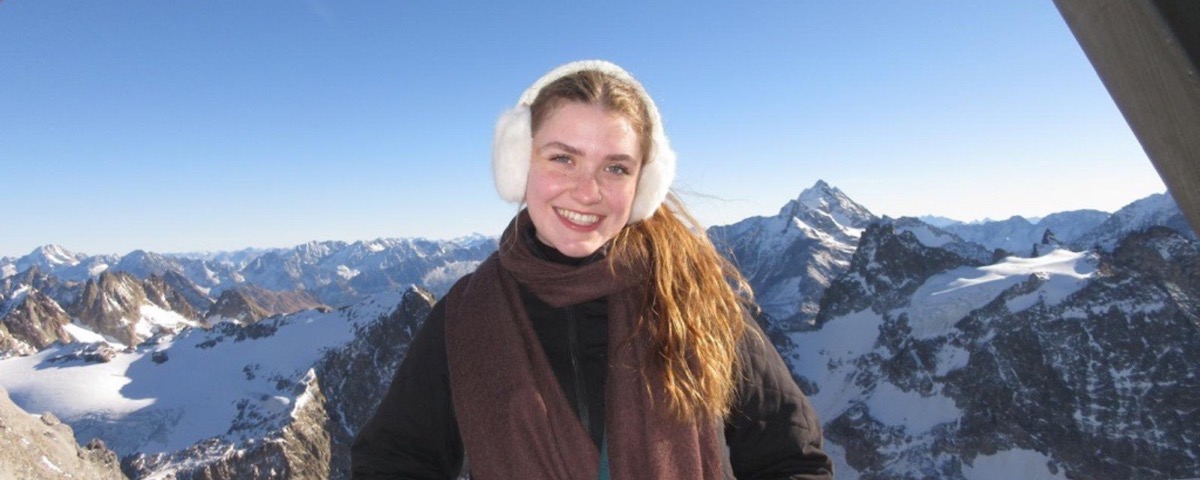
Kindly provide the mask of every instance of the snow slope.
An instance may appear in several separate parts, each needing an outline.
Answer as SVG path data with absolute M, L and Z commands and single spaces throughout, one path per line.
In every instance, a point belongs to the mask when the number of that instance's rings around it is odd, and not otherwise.
M 1037 291 L 1009 301 L 1009 310 L 1014 312 L 1028 308 L 1041 298 L 1048 306 L 1059 303 L 1070 294 L 1083 287 L 1096 271 L 1098 258 L 1094 254 L 1058 249 L 1043 256 L 1033 258 L 1009 257 L 996 264 L 980 267 L 964 267 L 936 275 L 925 282 L 912 297 L 907 312 L 915 338 L 926 339 L 947 334 L 955 323 L 971 311 L 983 306 L 997 297 L 1001 292 L 1034 275 L 1045 279 L 1046 283 Z
M 918 287 L 908 303 L 885 312 L 868 308 L 830 319 L 820 330 L 789 333 L 788 338 L 795 347 L 784 350 L 794 372 L 813 386 L 809 399 L 824 422 L 835 421 L 854 432 L 877 424 L 885 438 L 893 438 L 878 453 L 904 455 L 906 451 L 923 452 L 946 432 L 955 430 L 964 417 L 963 407 L 945 391 L 944 376 L 969 364 L 971 353 L 952 340 L 961 334 L 955 324 L 975 310 L 980 309 L 1004 296 L 1008 310 L 1015 312 L 1037 305 L 1054 306 L 1085 286 L 1096 275 L 1098 259 L 1095 253 L 1059 249 L 1037 258 L 1010 257 L 990 266 L 960 267 L 932 275 Z M 1015 450 L 977 457 L 974 464 L 963 464 L 963 477 L 970 479 L 989 479 L 999 472 L 1025 472 L 1024 478 L 1062 478 L 1062 472 L 1050 472 L 1045 456 L 1039 452 Z M 921 478 L 940 464 L 956 462 L 948 457 L 892 464 L 884 472 L 904 478 Z M 897 365 L 921 365 L 926 361 L 915 357 L 922 348 L 897 347 L 896 340 L 900 346 L 923 342 L 933 346 L 932 365 L 927 374 L 918 369 L 903 375 L 895 376 Z M 856 446 L 836 444 L 836 438 L 826 440 L 837 453 Z M 1028 292 L 1014 296 L 1014 285 L 1028 285 Z M 862 422 L 865 427 L 847 426 L 845 422 Z
M 78 358 L 83 345 L 75 344 L 48 348 L 34 355 L 0 361 L 0 382 L 18 405 L 30 412 L 50 411 L 74 427 L 81 439 L 99 437 L 120 454 L 172 452 L 216 436 L 233 441 L 261 437 L 281 415 L 288 415 L 300 402 L 313 366 L 326 350 L 353 341 L 357 327 L 392 311 L 401 302 L 401 291 L 377 295 L 355 305 L 327 313 L 311 310 L 245 327 L 223 324 L 211 330 L 187 329 L 175 337 L 147 343 L 133 351 L 116 353 L 110 362 L 92 363 Z

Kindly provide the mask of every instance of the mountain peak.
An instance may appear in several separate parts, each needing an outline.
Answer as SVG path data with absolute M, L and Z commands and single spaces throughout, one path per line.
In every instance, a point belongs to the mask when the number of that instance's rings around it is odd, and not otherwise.
M 47 244 L 36 249 L 26 256 L 27 263 L 51 267 L 63 265 L 75 265 L 79 263 L 78 255 L 69 251 L 60 245 L 54 244 Z
M 818 180 L 813 186 L 801 192 L 798 198 L 787 203 L 780 211 L 780 216 L 791 217 L 798 217 L 803 211 L 817 212 L 833 218 L 837 223 L 845 227 L 861 228 L 876 219 L 875 215 L 861 205 L 855 202 L 839 189 L 830 185 L 822 180 Z
M 797 200 L 801 203 L 812 208 L 816 209 L 825 204 L 830 200 L 846 197 L 843 192 L 822 180 L 818 180 L 813 186 L 807 189 L 803 190 Z

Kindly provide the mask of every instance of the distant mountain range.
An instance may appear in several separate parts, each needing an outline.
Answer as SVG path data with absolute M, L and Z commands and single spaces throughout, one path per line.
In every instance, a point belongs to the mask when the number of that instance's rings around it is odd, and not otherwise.
M 711 240 L 741 268 L 763 309 L 761 322 L 820 413 L 839 478 L 943 478 L 977 480 L 1018 472 L 1022 478 L 1180 478 L 1200 476 L 1200 423 L 1189 399 L 1199 398 L 1200 336 L 1200 243 L 1168 196 L 1155 194 L 1111 214 L 1087 210 L 1057 213 L 1031 222 L 1022 218 L 969 224 L 942 219 L 878 217 L 834 187 L 820 181 L 772 215 L 708 229 Z M 0 386 L 25 411 L 50 412 L 71 426 L 80 441 L 102 438 L 97 456 L 112 448 L 129 477 L 224 478 L 348 478 L 348 442 L 374 409 L 435 297 L 496 249 L 496 239 L 481 236 L 449 241 L 393 239 L 364 242 L 314 242 L 291 248 L 177 256 L 136 251 L 124 256 L 78 254 L 50 244 L 20 258 L 0 258 Z M 36 457 L 19 462 L 39 469 Z
M 244 323 L 307 309 L 348 305 L 373 295 L 420 285 L 439 295 L 459 277 L 471 271 L 497 247 L 495 238 L 476 236 L 444 241 L 417 239 L 382 239 L 369 242 L 313 242 L 288 249 L 231 252 L 193 257 L 161 254 L 138 250 L 123 256 L 77 254 L 56 245 L 46 245 L 21 258 L 0 258 L 0 318 L 7 327 L 0 330 L 0 359 L 10 353 L 29 354 L 55 341 L 92 340 L 94 335 L 124 346 L 134 346 L 161 332 L 177 333 L 180 329 L 233 320 Z
M 322 302 L 333 305 L 347 304 L 372 294 L 416 283 L 441 291 L 456 279 L 455 272 L 468 272 L 497 246 L 494 238 L 478 235 L 446 241 L 419 239 L 381 239 L 349 243 L 336 241 L 312 242 L 287 249 L 252 250 L 199 254 L 177 254 L 169 255 L 137 250 L 123 256 L 73 253 L 58 245 L 45 245 L 20 258 L 0 258 L 0 279 L 17 275 L 34 268 L 63 282 L 81 282 L 105 272 L 125 272 L 142 279 L 172 272 L 187 279 L 207 295 L 215 299 L 223 291 L 238 285 L 249 284 L 270 290 L 283 291 L 301 289 L 313 292 Z

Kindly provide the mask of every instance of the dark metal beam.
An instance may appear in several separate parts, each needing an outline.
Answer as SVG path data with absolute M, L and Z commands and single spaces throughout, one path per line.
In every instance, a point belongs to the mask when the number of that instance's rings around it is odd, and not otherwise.
M 1200 62 L 1200 0 L 1054 0 L 1058 9 L 1135 135 L 1194 230 L 1200 233 L 1200 78 L 1197 73 Z

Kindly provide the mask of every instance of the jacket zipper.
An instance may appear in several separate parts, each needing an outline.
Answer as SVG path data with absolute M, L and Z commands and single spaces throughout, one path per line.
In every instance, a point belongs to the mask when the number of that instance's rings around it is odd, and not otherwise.
M 572 367 L 577 409 L 580 420 L 590 437 L 591 433 L 590 417 L 588 407 L 586 387 L 584 380 L 580 358 L 580 348 L 577 321 L 574 307 L 567 307 L 566 311 L 569 342 L 569 354 Z

